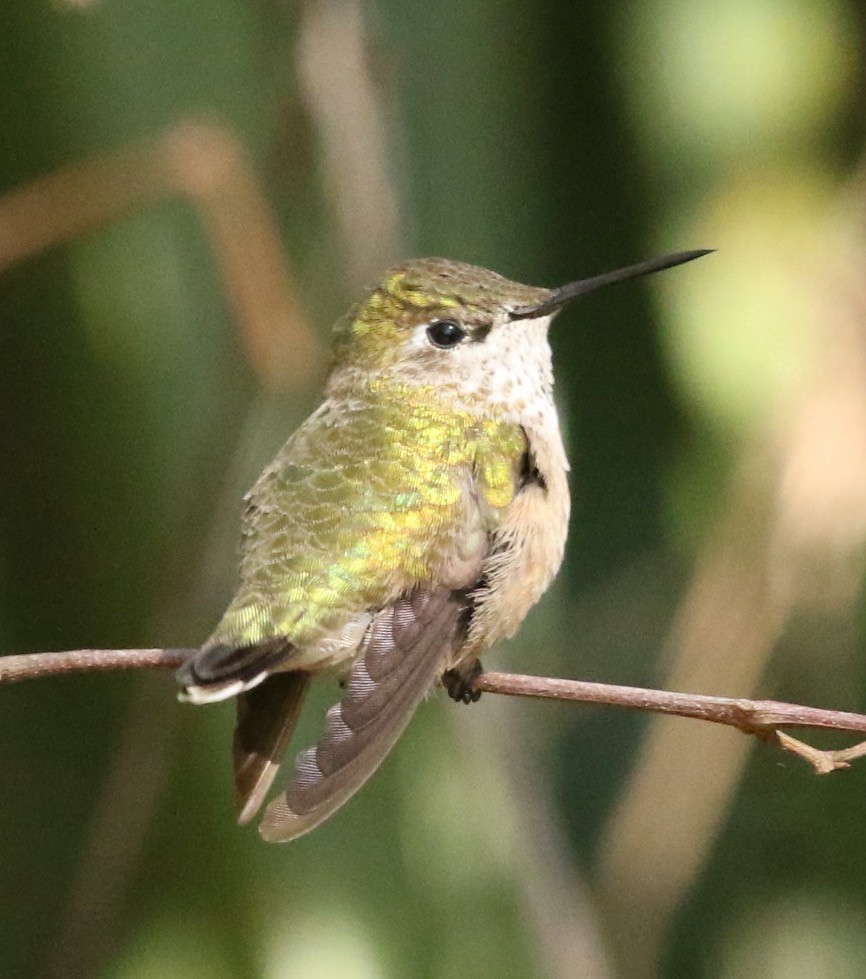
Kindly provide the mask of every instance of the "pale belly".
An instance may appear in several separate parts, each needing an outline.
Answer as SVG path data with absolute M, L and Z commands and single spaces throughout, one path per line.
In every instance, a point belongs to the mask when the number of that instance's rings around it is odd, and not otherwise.
M 497 536 L 499 546 L 483 567 L 485 585 L 478 594 L 467 641 L 460 653 L 460 660 L 476 657 L 494 644 L 515 634 L 532 606 L 541 598 L 561 566 L 567 533 L 569 513 L 569 499 L 564 471 L 553 477 L 545 489 L 538 485 L 529 486 L 516 497 Z

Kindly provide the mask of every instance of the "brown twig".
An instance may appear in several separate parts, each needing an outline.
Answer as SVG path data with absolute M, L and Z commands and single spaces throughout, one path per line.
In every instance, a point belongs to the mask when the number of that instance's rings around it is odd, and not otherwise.
M 781 731 L 785 727 L 822 729 L 866 734 L 866 715 L 774 701 L 730 698 L 498 672 L 485 672 L 475 680 L 476 689 L 489 693 L 586 703 L 649 711 L 723 724 L 776 744 L 808 762 L 818 775 L 849 767 L 852 761 L 866 754 L 866 741 L 843 750 L 819 750 Z M 81 672 L 144 669 L 175 669 L 196 651 L 190 648 L 101 650 L 93 649 L 0 656 L 0 685 L 31 679 Z
M 59 652 L 44 652 L 0 657 L 0 685 L 13 683 L 25 680 L 81 672 L 112 671 L 142 669 L 175 669 L 197 650 L 191 649 L 173 649 L 151 648 L 147 649 L 119 649 L 115 650 L 87 649 Z
M 866 740 L 843 750 L 820 750 L 779 730 L 784 727 L 797 727 L 866 733 L 866 715 L 773 701 L 731 698 L 620 686 L 590 682 L 492 672 L 486 672 L 477 679 L 476 687 L 482 691 L 506 695 L 544 698 L 614 706 L 697 719 L 734 727 L 743 732 L 777 744 L 781 748 L 802 758 L 811 765 L 817 774 L 825 774 L 849 766 L 852 761 L 866 754 Z

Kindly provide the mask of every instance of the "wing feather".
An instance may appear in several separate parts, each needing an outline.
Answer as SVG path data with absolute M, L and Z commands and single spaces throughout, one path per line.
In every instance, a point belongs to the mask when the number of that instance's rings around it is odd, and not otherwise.
M 353 664 L 344 698 L 328 711 L 324 733 L 318 744 L 297 756 L 295 774 L 286 791 L 268 805 L 259 831 L 267 841 L 284 842 L 299 837 L 324 821 L 345 803 L 379 767 L 440 672 L 444 661 L 463 638 L 466 601 L 464 593 L 439 588 L 415 592 L 396 601 L 375 618 L 366 652 Z

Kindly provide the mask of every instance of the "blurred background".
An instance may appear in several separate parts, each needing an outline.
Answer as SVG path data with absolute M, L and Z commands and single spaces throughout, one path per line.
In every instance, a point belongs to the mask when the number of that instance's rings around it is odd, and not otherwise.
M 612 2 L 281 0 L 5 0 L 0 25 L 0 652 L 197 644 L 210 632 L 233 588 L 241 494 L 316 400 L 331 324 L 393 260 L 432 253 L 482 264 L 518 280 L 549 286 L 679 248 L 716 247 L 718 254 L 648 281 L 594 294 L 559 318 L 552 339 L 572 466 L 573 518 L 564 573 L 518 637 L 487 664 L 526 672 L 866 710 L 863 596 L 866 520 L 866 176 L 864 165 L 864 6 L 840 0 L 618 0 Z M 5 977 L 429 977 L 858 976 L 866 974 L 866 766 L 819 779 L 803 763 L 727 729 L 610 710 L 485 696 L 471 711 L 434 696 L 372 783 L 330 823 L 297 843 L 275 848 L 233 823 L 228 762 L 233 708 L 178 705 L 169 675 L 79 675 L 0 690 L 0 973 Z M 298 745 L 312 743 L 336 688 L 322 682 L 299 730 Z

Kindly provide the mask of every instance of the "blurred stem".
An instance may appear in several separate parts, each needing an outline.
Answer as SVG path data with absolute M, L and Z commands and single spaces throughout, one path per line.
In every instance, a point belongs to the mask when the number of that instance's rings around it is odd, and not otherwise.
M 115 222 L 160 200 L 184 198 L 193 208 L 203 226 L 221 272 L 228 299 L 237 318 L 248 358 L 266 390 L 301 390 L 314 374 L 320 355 L 319 345 L 305 318 L 273 216 L 258 177 L 240 140 L 228 126 L 209 118 L 187 118 L 158 135 L 73 164 L 35 179 L 0 198 L 0 270 Z

